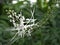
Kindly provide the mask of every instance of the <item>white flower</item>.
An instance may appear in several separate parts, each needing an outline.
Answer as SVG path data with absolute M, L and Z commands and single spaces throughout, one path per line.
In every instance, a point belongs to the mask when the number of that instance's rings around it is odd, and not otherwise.
M 59 4 L 57 2 L 56 7 L 59 7 Z
M 13 13 L 16 15 L 16 12 Z
M 14 11 L 15 10 L 12 10 L 12 14 Z
M 22 16 L 22 13 L 20 12 L 20 14 L 17 15 L 16 12 L 12 11 L 12 15 L 9 15 L 9 18 L 11 18 L 12 17 L 12 19 L 10 19 L 10 22 L 12 22 L 14 26 L 14 28 L 13 29 L 18 31 L 18 36 L 24 37 L 25 34 L 26 34 L 26 30 L 27 30 L 27 35 L 31 36 L 31 31 L 33 29 L 33 26 L 36 26 L 35 21 L 37 20 L 33 18 L 31 19 L 31 18 L 27 18 L 26 20 L 24 16 Z M 15 19 L 14 16 L 16 17 L 16 20 Z M 31 13 L 33 15 L 32 13 L 34 12 Z M 23 24 L 26 23 L 26 24 Z M 14 15 L 12 16 L 12 15 Z M 19 17 L 21 17 L 19 18 Z M 17 22 L 16 21 L 17 20 Z M 28 29 L 28 30 L 27 30 Z
M 30 5 L 31 3 L 30 7 L 31 7 L 38 1 L 36 0 L 27 0 L 30 1 Z
M 16 13 L 12 13 L 13 17 L 15 14 Z
M 16 23 L 14 21 L 13 23 L 14 27 L 16 27 Z
M 23 37 L 24 37 L 25 33 L 25 30 L 21 30 L 20 32 L 19 30 L 18 36 Z
M 31 36 L 31 31 L 32 33 L 33 26 L 37 26 L 36 22 L 35 24 L 36 18 L 35 20 L 33 14 L 34 16 L 34 10 L 31 12 L 32 18 L 27 18 L 27 19 L 23 16 L 21 12 L 19 13 L 21 14 L 16 14 L 16 12 L 14 10 L 9 13 L 13 13 L 7 17 L 11 18 L 12 16 L 12 19 L 10 19 L 10 23 L 11 21 L 14 27 L 10 29 L 12 30 L 9 31 L 17 31 L 15 35 L 12 37 L 11 41 L 12 43 L 15 39 L 17 35 L 19 37 L 20 35 L 21 38 L 25 36 L 26 35 L 27 36 Z M 33 1 L 34 0 L 32 0 L 32 1 Z M 16 18 L 15 19 L 15 17 L 16 17 Z M 25 23 L 27 24 L 24 24 Z M 26 33 L 26 31 L 27 31 L 27 32 Z
M 11 12 L 11 10 L 8 11 Z
M 21 14 L 18 14 L 19 17 L 21 17 Z
M 19 16 L 15 15 L 16 18 L 19 19 Z
M 12 20 L 14 24 L 15 21 L 16 20 Z
M 22 16 L 22 19 L 25 20 L 25 18 L 26 17 Z
M 23 2 L 23 4 L 27 4 L 27 2 Z
M 28 0 L 32 3 L 36 3 L 38 1 L 36 0 Z
M 14 0 L 12 2 L 12 4 L 16 4 L 18 2 Z
M 50 0 L 46 0 L 47 4 Z
M 11 22 L 12 22 L 11 18 L 10 21 Z
M 7 16 L 11 18 L 13 16 L 11 15 Z

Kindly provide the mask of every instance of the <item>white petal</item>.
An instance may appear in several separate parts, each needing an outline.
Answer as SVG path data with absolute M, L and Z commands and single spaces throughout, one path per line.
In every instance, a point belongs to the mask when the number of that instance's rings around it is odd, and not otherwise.
M 59 4 L 56 4 L 56 7 L 59 7 Z
M 18 2 L 16 1 L 12 1 L 12 4 L 16 4 Z

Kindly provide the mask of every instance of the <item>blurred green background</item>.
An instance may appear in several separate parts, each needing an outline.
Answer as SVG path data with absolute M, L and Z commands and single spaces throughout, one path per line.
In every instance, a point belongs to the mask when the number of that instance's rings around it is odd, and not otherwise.
M 1 3 L 0 4 L 0 45 L 60 45 L 60 0 L 37 0 L 36 3 L 34 1 L 33 3 L 29 1 L 27 0 L 22 0 L 24 1 L 16 0 L 18 1 L 14 3 L 13 0 L 5 0 Z M 31 37 L 26 37 L 22 38 L 18 37 L 15 39 L 20 38 L 17 40 L 12 44 L 10 43 L 13 43 L 8 41 L 15 35 L 13 34 L 14 32 L 9 31 L 9 28 L 8 31 L 7 30 L 6 32 L 7 28 L 13 27 L 12 23 L 10 22 L 9 21 L 8 15 L 6 10 L 14 10 L 18 13 L 22 10 L 23 15 L 27 18 L 28 16 L 30 18 L 31 17 L 30 10 L 32 10 L 35 6 L 35 12 L 34 17 L 38 20 L 35 22 L 40 22 L 38 23 L 39 27 L 36 27 L 34 28 L 32 34 L 31 32 Z M 30 4 L 32 3 L 32 5 Z

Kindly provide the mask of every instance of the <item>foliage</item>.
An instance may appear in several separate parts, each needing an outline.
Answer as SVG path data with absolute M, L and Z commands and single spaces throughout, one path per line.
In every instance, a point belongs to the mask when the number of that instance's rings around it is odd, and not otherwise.
M 60 6 L 59 7 L 60 4 L 59 2 L 59 0 L 51 0 L 48 2 L 45 1 L 47 0 L 37 0 L 37 3 L 33 3 L 35 4 L 31 7 L 31 5 L 29 1 L 25 0 L 26 1 L 21 1 L 15 4 L 12 4 L 11 1 L 8 1 L 6 2 L 6 0 L 4 4 L 1 5 L 3 6 L 0 6 L 1 7 L 3 7 L 1 11 L 0 12 L 1 12 L 2 10 L 2 14 L 0 13 L 0 45 L 60 45 L 60 37 L 59 39 L 60 35 Z M 9 31 L 9 28 L 14 26 L 13 25 L 10 21 L 9 23 L 9 20 L 6 10 L 14 9 L 18 14 L 22 9 L 22 13 L 26 18 L 30 17 L 29 18 L 31 17 L 30 10 L 33 10 L 34 7 L 35 9 L 34 19 L 35 18 L 38 20 L 35 22 L 38 22 L 38 26 L 36 27 L 32 27 L 34 28 L 32 34 L 31 32 L 31 36 L 27 37 L 26 36 L 23 38 L 22 38 L 15 36 L 17 37 L 13 40 L 17 40 L 13 43 L 14 42 L 10 42 L 11 38 L 14 36 L 15 32 L 13 32 Z M 27 2 L 27 4 L 24 4 L 24 2 Z M 55 4 L 59 4 L 58 6 Z M 9 3 L 7 5 L 7 2 Z M 45 2 L 42 2 L 43 1 Z

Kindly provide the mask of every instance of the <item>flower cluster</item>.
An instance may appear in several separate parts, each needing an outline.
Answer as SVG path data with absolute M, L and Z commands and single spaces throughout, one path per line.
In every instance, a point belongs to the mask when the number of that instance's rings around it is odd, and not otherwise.
M 33 11 L 31 11 L 31 14 L 32 15 L 31 18 L 26 18 L 22 15 L 22 12 L 19 13 L 18 15 L 14 10 L 10 10 L 8 11 L 9 16 L 7 17 L 10 18 L 10 21 L 13 24 L 13 27 L 10 29 L 10 31 L 17 31 L 10 41 L 9 41 L 13 43 L 18 39 L 16 39 L 16 36 L 21 37 L 21 38 L 25 36 L 31 36 L 31 32 L 32 32 L 34 26 L 37 26 L 37 23 L 35 23 L 36 19 L 35 20 L 33 15 L 34 15 L 34 10 Z M 16 40 L 15 39 L 16 39 Z
M 14 28 L 10 30 L 17 30 L 18 37 L 19 36 L 24 37 L 24 35 L 31 36 L 31 30 L 34 28 L 32 27 L 38 25 L 36 24 L 35 23 L 36 19 L 32 18 L 28 19 L 30 18 L 25 19 L 25 18 L 20 11 L 20 14 L 18 14 L 13 10 L 9 10 L 9 14 L 8 12 L 9 16 L 8 17 L 10 18 L 10 22 L 12 22 L 14 27 L 12 27 Z M 32 14 L 33 16 L 33 12 L 31 12 Z

